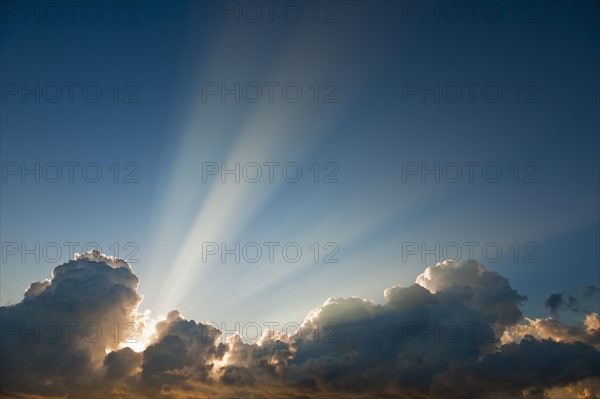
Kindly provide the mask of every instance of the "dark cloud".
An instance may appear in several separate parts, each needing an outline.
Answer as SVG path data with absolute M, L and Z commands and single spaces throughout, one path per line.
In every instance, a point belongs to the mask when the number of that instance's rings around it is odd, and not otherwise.
M 525 397 L 537 396 L 551 386 L 565 386 L 587 378 L 600 375 L 600 353 L 590 346 L 580 342 L 574 343 L 565 343 L 552 340 L 537 340 L 531 337 L 527 337 L 519 343 L 504 345 L 497 352 L 486 355 L 481 361 L 470 363 L 459 362 L 452 365 L 449 370 L 436 376 L 433 391 L 441 394 L 450 391 L 463 398 L 477 398 L 489 396 L 496 397 Z
M 103 362 L 106 372 L 105 377 L 110 380 L 122 380 L 138 372 L 141 366 L 142 360 L 142 354 L 135 352 L 131 348 L 127 347 L 120 350 L 111 352 L 106 355 Z
M 595 299 L 597 303 L 599 290 L 596 286 L 587 286 L 581 290 L 572 292 L 567 291 L 551 294 L 545 302 L 545 306 L 550 309 L 551 313 L 555 316 L 558 317 L 560 311 L 569 311 L 579 313 L 588 313 L 583 302 Z
M 582 291 L 582 296 L 585 298 L 587 298 L 598 294 L 599 292 L 599 291 L 598 287 L 594 286 L 586 286 Z
M 545 302 L 545 306 L 549 308 L 552 314 L 557 315 L 559 310 L 570 310 L 576 312 L 580 312 L 581 310 L 579 302 L 576 298 L 569 294 L 565 292 L 566 293 L 559 293 L 551 294 L 549 298 Z
M 150 343 L 140 353 L 124 346 L 110 334 L 112 325 L 143 321 L 136 309 L 142 298 L 137 292 L 138 280 L 125 261 L 91 251 L 55 268 L 52 279 L 31 284 L 20 303 L 2 309 L 1 396 L 27 395 L 83 397 L 212 398 L 383 398 L 390 397 L 440 398 L 451 397 L 471 398 L 543 397 L 561 389 L 575 396 L 593 394 L 593 380 L 599 376 L 600 320 L 597 314 L 589 313 L 580 326 L 568 326 L 555 319 L 526 319 L 519 308 L 526 297 L 512 289 L 507 279 L 473 261 L 460 264 L 446 261 L 429 268 L 409 287 L 394 286 L 385 290 L 383 304 L 360 298 L 331 298 L 308 314 L 299 330 L 290 334 L 269 331 L 256 343 L 250 344 L 233 335 L 221 343 L 221 332 L 212 326 L 186 319 L 175 310 L 157 324 Z M 570 300 L 561 295 L 549 297 L 548 306 L 558 309 Z M 52 325 L 68 324 L 72 334 L 53 335 Z M 90 326 L 96 326 L 104 332 L 98 336 Z

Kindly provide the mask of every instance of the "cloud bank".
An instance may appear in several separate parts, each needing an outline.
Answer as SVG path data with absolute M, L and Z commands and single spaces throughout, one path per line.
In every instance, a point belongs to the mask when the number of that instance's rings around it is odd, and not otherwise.
M 328 298 L 322 306 L 309 312 L 299 329 L 293 332 L 265 331 L 259 341 L 251 344 L 234 335 L 222 340 L 221 331 L 211 325 L 186 319 L 176 310 L 154 325 L 137 309 L 142 297 L 137 291 L 139 281 L 126 261 L 93 251 L 79 255 L 54 269 L 51 279 L 32 283 L 18 304 L 1 308 L 0 391 L 3 397 L 138 398 L 396 398 L 467 398 L 600 397 L 600 320 L 597 314 L 588 312 L 580 325 L 565 325 L 556 318 L 530 319 L 523 316 L 519 306 L 528 298 L 514 291 L 507 279 L 474 261 L 459 263 L 445 261 L 428 268 L 408 287 L 395 286 L 385 289 L 383 305 L 361 298 Z M 124 344 L 128 336 L 147 337 L 142 346 Z M 562 297 L 549 302 L 551 310 L 564 306 Z

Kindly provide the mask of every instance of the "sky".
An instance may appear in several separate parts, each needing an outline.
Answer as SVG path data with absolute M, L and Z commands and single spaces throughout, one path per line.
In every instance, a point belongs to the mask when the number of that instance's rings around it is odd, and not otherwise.
M 213 360 L 218 364 L 200 378 L 188 370 L 177 374 L 204 396 L 272 378 L 275 398 L 302 392 L 370 392 L 432 396 L 449 389 L 461 398 L 494 391 L 483 382 L 468 393 L 452 385 L 453 376 L 468 374 L 492 384 L 485 374 L 510 362 L 531 366 L 528 351 L 515 341 L 496 359 L 487 342 L 448 346 L 420 361 L 387 335 L 385 319 L 413 321 L 407 311 L 427 306 L 428 320 L 485 320 L 501 329 L 497 337 L 521 322 L 538 328 L 535 342 L 557 358 L 578 355 L 596 378 L 598 353 L 599 272 L 599 109 L 599 4 L 593 1 L 511 2 L 374 1 L 222 2 L 203 1 L 21 2 L 2 0 L 0 12 L 0 92 L 1 226 L 0 302 L 7 324 L 35 319 L 51 306 L 61 322 L 87 313 L 61 313 L 60 304 L 127 309 L 127 316 L 89 310 L 109 326 L 108 321 L 143 323 L 144 343 L 130 351 L 103 341 L 71 348 L 89 354 L 90 382 L 77 379 L 50 388 L 35 385 L 28 394 L 82 396 L 82 386 L 94 387 L 111 373 L 128 375 L 111 386 L 115 393 L 141 395 L 140 381 L 156 380 L 149 397 L 175 384 L 163 358 L 172 344 L 206 362 L 173 367 L 203 369 Z M 17 362 L 9 349 L 2 363 L 2 393 L 17 395 L 33 379 L 56 377 L 55 371 Z M 327 314 L 360 350 L 355 361 L 339 360 L 349 347 L 310 343 L 293 326 L 319 332 L 316 322 L 327 323 Z M 512 377 L 511 395 L 533 395 L 539 389 L 568 389 L 600 394 L 587 386 L 589 375 L 568 375 L 553 388 L 547 372 L 534 381 Z M 276 347 L 256 344 L 242 329 L 252 324 L 292 326 Z M 235 330 L 244 337 L 237 343 L 218 338 L 209 346 L 194 347 L 191 330 L 209 325 L 230 336 Z M 254 371 L 253 363 L 268 355 L 275 370 Z M 388 342 L 394 361 L 367 341 Z M 403 377 L 375 378 L 378 370 L 392 368 Z M 277 351 L 293 351 L 293 360 L 273 360 Z M 417 375 L 440 372 L 434 383 L 421 381 Z M 84 291 L 61 275 L 92 284 Z M 478 352 L 489 360 L 458 363 Z M 30 356 L 48 353 L 48 348 L 32 346 Z M 460 295 L 464 286 L 472 290 L 470 300 Z M 425 270 L 439 270 L 428 284 Z M 380 335 L 368 339 L 368 323 Z M 483 293 L 500 288 L 494 300 Z M 113 300 L 95 298 L 98 294 L 116 295 Z M 207 380 L 220 382 L 206 393 Z

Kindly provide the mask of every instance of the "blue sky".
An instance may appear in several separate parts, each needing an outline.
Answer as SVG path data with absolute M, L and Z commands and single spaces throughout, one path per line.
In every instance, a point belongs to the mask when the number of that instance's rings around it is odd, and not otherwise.
M 489 263 L 480 249 L 475 250 L 475 259 L 510 279 L 513 288 L 529 298 L 524 308 L 529 316 L 548 316 L 544 301 L 550 294 L 598 284 L 599 106 L 598 4 L 584 1 L 571 8 L 560 2 L 536 3 L 539 7 L 520 10 L 521 16 L 532 13 L 532 19 L 516 21 L 507 7 L 498 22 L 490 22 L 477 11 L 473 22 L 434 21 L 406 13 L 409 2 L 341 2 L 329 10 L 338 22 L 314 24 L 309 3 L 302 3 L 303 18 L 292 24 L 276 12 L 275 23 L 222 20 L 203 13 L 202 3 L 158 2 L 131 3 L 134 21 L 114 20 L 109 7 L 95 24 L 76 12 L 74 22 L 23 19 L 4 10 L 1 35 L 2 117 L 0 121 L 3 176 L 0 196 L 2 225 L 1 305 L 18 302 L 30 282 L 49 277 L 53 267 L 69 259 L 64 242 L 98 242 L 106 254 L 115 242 L 123 257 L 136 250 L 133 268 L 141 280 L 142 308 L 161 315 L 176 307 L 188 318 L 231 323 L 268 320 L 301 322 L 308 311 L 329 297 L 357 296 L 383 302 L 383 289 L 395 284 L 409 286 L 426 267 L 437 263 L 433 254 L 423 261 L 420 253 L 403 258 L 407 243 L 425 243 L 428 249 L 452 243 L 477 242 L 477 249 L 491 242 L 503 250 L 499 261 Z M 202 263 L 203 243 L 242 243 L 298 243 L 304 252 L 300 262 L 287 262 L 279 251 L 273 264 L 264 255 L 257 263 L 221 261 L 217 255 Z M 203 183 L 202 168 L 207 162 L 263 165 L 263 177 L 258 183 L 222 181 L 214 174 Z M 275 82 L 275 98 L 269 102 L 265 91 L 258 102 L 206 94 L 212 81 L 232 88 L 239 84 Z M 9 174 L 9 164 L 33 168 L 37 161 L 42 169 L 50 163 L 78 162 L 73 183 L 68 181 L 66 167 L 57 183 Z M 7 252 L 9 243 L 25 243 L 30 248 L 58 242 L 64 255 L 55 263 Z M 408 165 L 422 167 L 462 165 L 463 177 L 456 183 L 417 174 L 403 175 Z M 298 183 L 289 183 L 277 172 L 273 183 L 268 182 L 264 162 L 297 163 L 304 173 Z M 90 161 L 99 164 L 103 176 L 97 184 L 84 180 L 80 167 Z M 290 82 L 303 89 L 299 102 L 288 102 L 280 89 Z M 490 184 L 480 170 L 487 163 L 502 171 L 501 179 Z M 85 84 L 103 89 L 97 102 L 86 101 Z M 54 81 L 65 90 L 57 103 L 50 103 Z M 473 183 L 467 180 L 465 162 L 477 162 Z M 30 88 L 39 83 L 40 102 L 23 90 L 22 82 Z M 323 257 L 336 247 L 338 263 L 322 263 Z M 68 100 L 65 82 L 76 82 L 73 102 Z M 422 90 L 439 84 L 439 101 Z M 321 261 L 314 262 L 312 246 L 317 241 Z M 321 181 L 332 171 L 337 184 Z M 314 183 L 314 163 L 318 162 L 319 182 Z M 319 102 L 314 102 L 315 82 L 319 85 Z M 468 101 L 468 88 L 473 87 L 473 101 Z M 454 103 L 457 86 L 463 93 Z M 498 86 L 503 93 L 492 102 Z

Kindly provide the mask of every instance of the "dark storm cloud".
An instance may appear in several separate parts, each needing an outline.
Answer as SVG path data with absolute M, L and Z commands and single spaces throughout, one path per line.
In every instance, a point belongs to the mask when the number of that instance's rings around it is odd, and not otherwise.
M 429 268 L 409 287 L 394 286 L 384 291 L 384 305 L 360 298 L 331 298 L 308 314 L 300 328 L 292 334 L 269 331 L 255 344 L 246 343 L 237 336 L 230 336 L 226 343 L 220 342 L 221 332 L 212 326 L 186 319 L 174 310 L 156 325 L 152 340 L 141 353 L 122 347 L 107 332 L 114 323 L 129 323 L 140 318 L 136 310 L 141 298 L 137 291 L 138 279 L 125 261 L 91 251 L 57 267 L 51 279 L 31 284 L 20 304 L 2 308 L 2 381 L 0 389 L 5 397 L 10 394 L 67 395 L 71 397 L 259 398 L 402 397 L 440 398 L 449 396 L 470 398 L 534 397 L 548 394 L 550 388 L 560 387 L 589 395 L 591 383 L 600 373 L 598 353 L 600 333 L 600 320 L 596 314 L 588 314 L 582 326 L 568 326 L 553 318 L 532 320 L 523 317 L 520 306 L 527 298 L 513 290 L 507 279 L 473 261 L 458 263 L 446 261 Z M 75 338 L 50 336 L 51 329 L 43 330 L 50 323 L 72 323 Z M 81 335 L 86 323 L 96 323 L 106 333 L 100 336 Z M 514 329 L 518 327 L 528 334 L 515 337 Z M 35 323 L 41 323 L 40 331 L 34 330 Z

